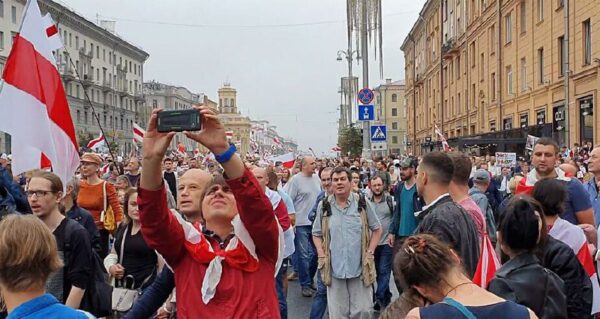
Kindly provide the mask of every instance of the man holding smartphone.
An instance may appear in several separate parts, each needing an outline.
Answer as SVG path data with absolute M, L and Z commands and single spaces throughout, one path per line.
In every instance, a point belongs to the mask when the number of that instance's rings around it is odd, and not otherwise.
M 167 206 L 165 189 L 161 172 L 162 160 L 175 132 L 158 132 L 157 120 L 160 109 L 153 111 L 143 142 L 143 171 L 140 182 L 138 199 L 143 236 L 148 245 L 160 253 L 175 272 L 177 311 L 184 318 L 238 318 L 253 312 L 259 317 L 279 317 L 279 306 L 276 293 L 274 276 L 278 262 L 279 234 L 277 221 L 273 213 L 273 208 L 253 174 L 245 167 L 234 146 L 227 143 L 224 127 L 214 110 L 205 106 L 193 108 L 202 116 L 202 129 L 198 132 L 183 132 L 186 136 L 208 148 L 223 167 L 227 181 L 223 182 L 221 177 L 214 178 L 205 195 L 202 205 L 203 227 L 186 222 L 179 214 L 170 211 Z

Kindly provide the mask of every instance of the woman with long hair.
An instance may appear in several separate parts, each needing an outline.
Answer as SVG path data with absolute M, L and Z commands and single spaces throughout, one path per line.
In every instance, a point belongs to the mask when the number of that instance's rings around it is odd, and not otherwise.
M 77 204 L 91 213 L 100 234 L 100 250 L 99 254 L 103 259 L 108 254 L 109 244 L 109 233 L 104 227 L 104 223 L 101 219 L 102 213 L 108 207 L 112 208 L 116 223 L 119 223 L 123 217 L 122 208 L 118 198 L 118 195 L 113 185 L 99 178 L 98 173 L 102 160 L 98 155 L 91 153 L 85 153 L 81 158 L 80 174 L 82 178 L 80 184 L 80 191 L 77 200 Z
M 525 307 L 499 297 L 485 290 L 474 283 L 466 276 L 459 257 L 449 246 L 432 235 L 422 234 L 409 237 L 405 240 L 395 259 L 395 266 L 405 287 L 415 290 L 432 305 L 412 309 L 405 318 L 419 318 L 428 319 L 432 318 L 459 319 L 469 318 L 488 319 L 518 319 L 537 318 L 533 312 Z
M 108 272 L 115 280 L 115 287 L 123 287 L 131 289 L 138 289 L 143 290 L 151 284 L 164 263 L 154 250 L 148 247 L 142 235 L 137 200 L 137 190 L 131 188 L 124 194 L 124 220 L 119 227 L 115 234 L 115 243 L 110 254 L 104 259 L 104 264 Z

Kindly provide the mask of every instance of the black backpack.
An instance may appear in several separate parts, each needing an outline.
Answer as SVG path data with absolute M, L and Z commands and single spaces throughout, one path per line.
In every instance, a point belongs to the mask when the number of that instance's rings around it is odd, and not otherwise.
M 86 311 L 99 318 L 112 315 L 112 287 L 109 283 L 108 276 L 102 260 L 96 251 L 90 247 L 92 256 L 92 279 L 86 289 L 80 305 L 80 309 Z M 68 270 L 68 263 L 70 259 L 71 245 L 70 240 L 74 232 L 79 228 L 84 228 L 77 222 L 67 218 L 64 235 L 65 234 L 63 251 L 64 253 L 64 259 L 65 277 Z
M 321 216 L 331 216 L 331 206 L 329 202 L 329 196 L 327 195 L 323 198 L 322 203 L 322 211 L 323 215 Z M 359 210 L 364 210 L 365 212 L 367 208 L 366 199 L 366 198 L 363 193 L 359 194 L 358 206 Z

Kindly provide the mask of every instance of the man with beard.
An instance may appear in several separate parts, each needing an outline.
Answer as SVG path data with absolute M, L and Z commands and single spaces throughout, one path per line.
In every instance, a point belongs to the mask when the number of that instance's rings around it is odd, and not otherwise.
M 374 309 L 377 311 L 384 309 L 391 301 L 391 294 L 389 287 L 390 276 L 392 268 L 393 254 L 392 245 L 389 245 L 385 236 L 382 236 L 379 242 L 374 254 L 377 279 L 377 287 L 375 293 L 375 302 Z M 393 197 L 384 190 L 384 183 L 380 176 L 374 176 L 371 180 L 371 187 L 372 195 L 369 200 L 374 206 L 376 215 L 379 219 L 382 226 L 383 234 L 388 234 L 394 210 Z
M 562 181 L 566 184 L 568 192 L 568 196 L 565 202 L 565 211 L 560 217 L 574 224 L 586 224 L 595 225 L 593 208 L 587 193 L 583 185 L 575 178 L 567 176 L 564 171 L 556 167 L 557 157 L 559 152 L 559 148 L 556 142 L 549 138 L 541 138 L 535 142 L 532 157 L 532 165 L 535 167 L 521 181 L 517 187 L 516 194 L 531 194 L 535 183 L 539 180 L 547 178 L 555 178 Z
M 415 171 L 416 173 L 417 161 L 413 158 L 406 158 L 400 164 L 400 176 L 401 182 L 398 186 L 395 195 L 395 200 L 396 206 L 392 217 L 392 221 L 389 227 L 387 239 L 389 245 L 393 247 L 393 255 L 395 255 L 402 245 L 403 239 L 413 234 L 417 226 L 417 222 L 414 213 L 422 209 L 422 205 L 418 197 L 416 186 Z M 398 275 L 394 270 L 394 278 L 397 288 L 400 289 L 400 283 Z

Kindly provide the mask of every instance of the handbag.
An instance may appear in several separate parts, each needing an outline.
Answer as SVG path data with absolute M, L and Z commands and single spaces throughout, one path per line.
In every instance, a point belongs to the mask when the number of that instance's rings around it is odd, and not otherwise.
M 108 203 L 108 201 L 106 189 L 106 182 L 104 182 L 103 185 L 103 200 L 104 208 L 102 212 L 101 211 L 101 215 L 100 219 L 103 224 L 104 229 L 111 233 L 112 233 L 116 230 L 117 226 L 115 218 L 113 209 L 112 208 Z
M 146 277 L 139 289 L 134 289 L 135 285 L 135 280 L 133 276 L 129 275 L 124 278 L 121 282 L 121 287 L 114 287 L 112 294 L 112 308 L 114 312 L 119 313 L 130 311 L 133 306 L 135 302 L 141 294 L 141 289 L 151 278 L 154 271 L 147 277 Z M 121 243 L 119 260 L 119 264 L 123 264 L 124 249 L 125 241 L 129 227 L 126 227 L 123 233 Z M 128 283 L 130 284 L 128 288 Z

